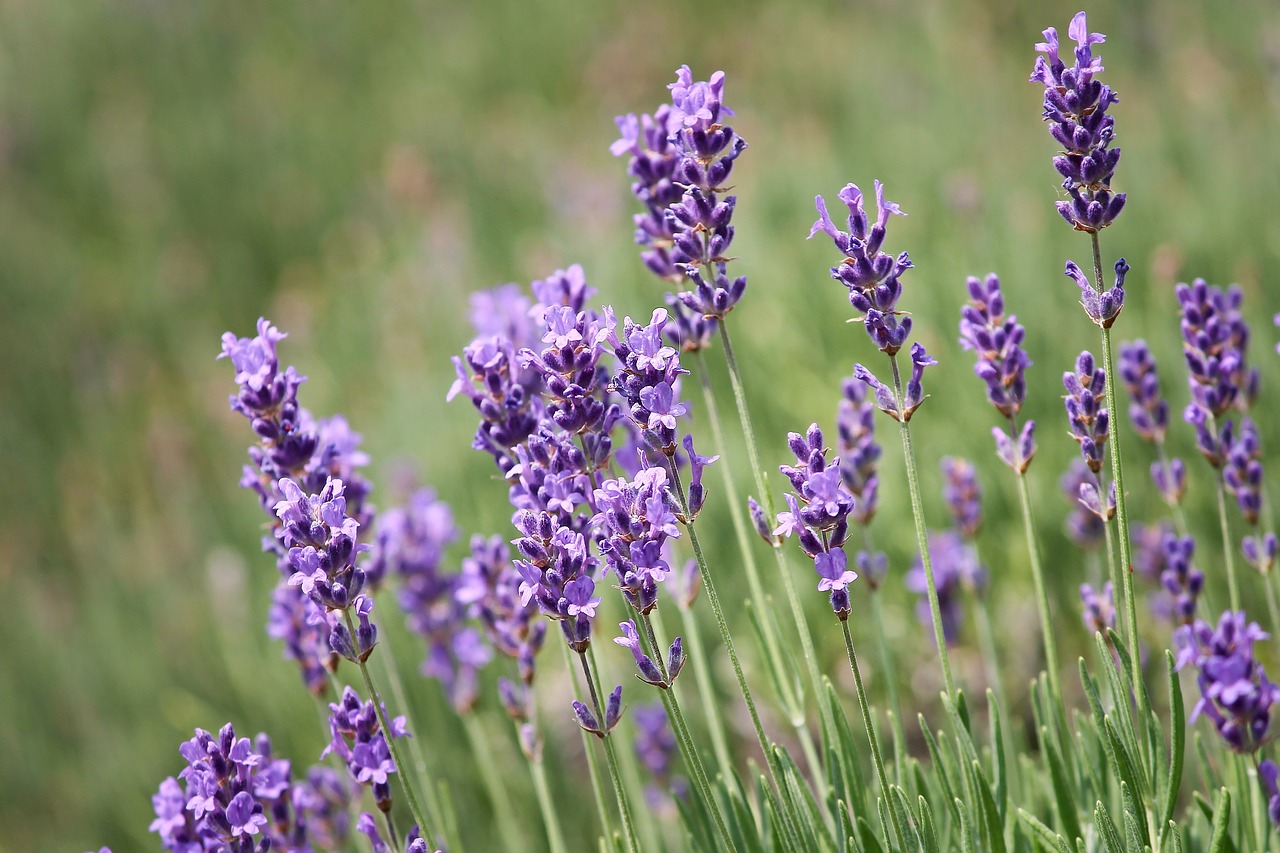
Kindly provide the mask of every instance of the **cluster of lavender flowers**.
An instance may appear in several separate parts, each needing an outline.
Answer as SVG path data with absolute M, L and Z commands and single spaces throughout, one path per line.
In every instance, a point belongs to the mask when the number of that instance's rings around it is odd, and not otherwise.
M 858 574 L 865 579 L 874 593 L 887 573 L 887 555 L 871 548 L 869 528 L 878 507 L 879 481 L 878 465 L 883 450 L 875 439 L 874 424 L 875 405 L 870 401 L 866 385 L 851 376 L 842 380 L 842 395 L 836 415 L 840 473 L 844 486 L 855 499 L 850 519 L 862 528 L 866 548 L 857 550 L 854 560 Z
M 674 774 L 673 760 L 677 749 L 677 743 L 665 710 L 660 704 L 644 704 L 633 709 L 632 716 L 636 726 L 634 751 L 642 766 L 650 775 L 654 781 L 645 788 L 645 796 L 650 809 L 657 811 L 668 806 L 671 797 L 682 799 L 687 792 L 687 782 Z
M 1151 464 L 1150 475 L 1165 502 L 1171 507 L 1178 507 L 1186 490 L 1186 466 L 1180 458 L 1166 458 L 1164 447 L 1167 435 L 1169 407 L 1160 390 L 1156 361 L 1145 341 L 1137 341 L 1121 345 L 1118 368 L 1121 379 L 1125 385 L 1131 400 L 1129 411 L 1131 421 L 1138 436 L 1156 447 L 1159 458 Z
M 390 813 L 392 802 L 390 776 L 398 771 L 390 751 L 387 737 L 401 738 L 408 736 L 405 716 L 400 716 L 390 719 L 390 732 L 382 729 L 373 700 L 362 701 L 354 689 L 348 686 L 344 690 L 339 702 L 330 704 L 329 723 L 333 739 L 320 756 L 324 758 L 332 752 L 344 761 L 353 779 L 359 784 L 370 788 L 378 809 L 384 813 Z
M 1080 483 L 1077 496 L 1082 506 L 1104 522 L 1114 516 L 1117 502 L 1116 487 L 1113 480 L 1104 496 L 1102 472 L 1110 430 L 1110 415 L 1105 403 L 1106 372 L 1094 362 L 1093 355 L 1086 351 L 1078 355 L 1074 371 L 1063 372 L 1063 384 L 1068 393 L 1064 401 L 1072 438 L 1078 443 L 1081 457 L 1093 476 Z
M 949 645 L 958 642 L 963 623 L 964 605 L 962 596 L 966 591 L 978 593 L 986 586 L 987 570 L 979 563 L 975 549 L 958 530 L 948 530 L 930 534 L 929 547 L 942 622 L 944 637 Z M 916 605 L 917 617 L 922 624 L 930 625 L 932 617 L 929 603 L 927 599 L 928 587 L 927 578 L 922 559 L 918 555 L 904 579 L 907 589 L 921 596 Z
M 1215 627 L 1199 620 L 1180 629 L 1177 634 L 1179 668 L 1194 666 L 1202 696 L 1192 711 L 1192 720 L 1202 714 L 1208 717 L 1231 748 L 1237 752 L 1254 753 L 1263 745 L 1269 724 L 1271 707 L 1280 697 L 1280 689 L 1268 679 L 1253 650 L 1254 643 L 1269 637 L 1256 623 L 1247 622 L 1244 612 L 1226 612 Z
M 827 461 L 828 448 L 824 444 L 823 433 L 817 424 L 812 424 L 805 435 L 790 432 L 787 443 L 798 464 L 794 466 L 779 466 L 795 492 L 785 494 L 789 510 L 779 513 L 773 535 L 788 537 L 796 535 L 801 548 L 814 562 L 814 567 L 820 577 L 818 591 L 829 591 L 832 610 L 841 621 L 846 621 L 852 609 L 847 587 L 859 576 L 849 566 L 844 544 L 848 533 L 848 518 L 855 508 L 855 498 L 844 485 L 840 460 Z
M 237 738 L 230 723 L 215 735 L 199 728 L 178 750 L 189 765 L 176 778 L 166 778 L 152 799 L 156 817 L 149 830 L 158 834 L 164 849 L 191 853 L 195 851 L 216 851 L 220 853 L 264 853 L 269 850 L 339 849 L 345 846 L 349 835 L 349 810 L 353 797 L 349 787 L 331 768 L 313 767 L 302 780 L 293 781 L 290 762 L 273 756 L 269 739 L 261 734 L 252 742 L 247 738 Z

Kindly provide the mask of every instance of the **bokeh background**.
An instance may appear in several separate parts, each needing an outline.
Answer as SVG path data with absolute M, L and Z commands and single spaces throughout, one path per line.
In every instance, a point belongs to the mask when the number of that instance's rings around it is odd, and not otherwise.
M 814 195 L 880 177 L 909 217 L 894 221 L 888 247 L 914 257 L 905 303 L 939 365 L 928 377 L 933 397 L 916 417 L 930 521 L 944 525 L 936 460 L 948 452 L 981 459 L 989 519 L 983 537 L 1012 685 L 1031 676 L 1034 615 L 1012 484 L 993 465 L 988 430 L 994 419 L 954 335 L 964 276 L 999 270 L 1034 361 L 1029 412 L 1042 423 L 1034 489 L 1063 642 L 1083 649 L 1076 592 L 1088 561 L 1066 543 L 1057 477 L 1075 451 L 1062 421 L 1059 376 L 1080 349 L 1098 344 L 1061 269 L 1068 256 L 1084 262 L 1088 241 L 1056 218 L 1052 145 L 1040 121 L 1040 90 L 1026 82 L 1041 28 L 1065 29 L 1076 5 L 985 0 L 782 4 L 650 2 L 213 2 L 9 0 L 0 5 L 0 466 L 11 486 L 0 520 L 0 850 L 149 850 L 150 794 L 182 764 L 175 747 L 196 726 L 268 732 L 303 767 L 324 743 L 312 701 L 262 630 L 274 568 L 258 550 L 259 509 L 236 485 L 250 433 L 227 406 L 232 372 L 215 358 L 223 330 L 248 334 L 260 314 L 290 332 L 282 356 L 310 377 L 303 399 L 316 414 L 343 412 L 364 436 L 381 505 L 393 504 L 406 466 L 451 503 L 463 531 L 509 534 L 508 511 L 487 457 L 467 450 L 475 418 L 465 401 L 445 406 L 453 355 L 468 341 L 467 293 L 505 281 L 525 282 L 576 261 L 618 312 L 646 316 L 663 292 L 641 267 L 630 239 L 628 179 L 608 151 L 615 113 L 653 110 L 682 62 L 700 77 L 724 68 L 736 126 L 751 145 L 736 167 L 738 270 L 751 276 L 748 296 L 734 315 L 766 464 L 786 463 L 785 431 L 832 420 L 842 376 L 874 354 L 826 270 L 834 258 L 825 241 L 806 242 Z M 1130 206 L 1103 240 L 1108 264 L 1122 253 L 1134 266 L 1118 336 L 1151 341 L 1176 413 L 1184 402 L 1173 283 L 1195 276 L 1243 285 L 1256 332 L 1252 356 L 1264 369 L 1263 413 L 1280 391 L 1271 315 L 1280 308 L 1280 11 L 1268 0 L 1216 4 L 1165 0 L 1099 5 L 1089 21 L 1100 32 L 1124 156 L 1116 179 Z M 414 683 L 432 763 L 447 770 L 470 835 L 486 850 L 486 805 L 435 686 Z M 897 439 L 882 419 L 885 471 L 877 535 L 899 577 L 912 558 L 913 538 Z M 921 670 L 903 678 L 928 696 L 938 676 L 908 595 L 890 578 L 890 633 Z M 1133 513 L 1140 520 L 1159 511 L 1143 473 L 1147 448 L 1128 443 Z M 557 787 L 577 789 L 576 737 L 565 726 L 552 733 Z M 841 649 L 822 595 L 810 594 L 813 626 L 835 673 Z M 1189 458 L 1197 529 L 1212 532 L 1208 469 Z M 713 553 L 733 554 L 718 493 L 705 515 Z M 382 621 L 407 671 L 417 655 L 387 603 Z M 512 779 L 525 778 L 504 724 L 489 720 Z M 1213 575 L 1221 544 L 1206 534 L 1199 562 Z M 1190 432 L 1179 423 L 1171 441 L 1178 454 L 1193 454 Z M 744 589 L 727 558 L 720 569 L 731 598 Z M 962 671 L 980 680 L 971 642 L 958 654 Z M 1265 446 L 1280 444 L 1276 420 L 1261 419 Z M 619 680 L 630 662 L 611 658 Z

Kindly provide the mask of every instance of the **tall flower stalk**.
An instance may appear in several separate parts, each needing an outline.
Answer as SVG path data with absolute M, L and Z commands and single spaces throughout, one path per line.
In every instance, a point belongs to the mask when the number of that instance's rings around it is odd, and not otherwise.
M 839 230 L 832 221 L 822 195 L 815 199 L 819 216 L 808 237 L 825 232 L 844 256 L 842 261 L 830 270 L 831 277 L 848 288 L 850 304 L 864 315 L 864 327 L 875 346 L 888 357 L 892 378 L 890 386 L 883 383 L 861 363 L 854 366 L 854 377 L 873 390 L 877 407 L 899 423 L 914 523 L 927 586 L 927 597 L 947 695 L 955 696 L 955 687 L 948 654 L 923 511 L 923 504 L 909 421 L 925 398 L 922 381 L 926 367 L 937 363 L 919 342 L 911 344 L 911 373 L 904 384 L 897 355 L 906 343 L 913 323 L 897 306 L 902 293 L 901 276 L 914 265 L 905 251 L 896 257 L 882 251 L 889 215 L 905 215 L 897 205 L 885 199 L 882 183 L 875 181 L 877 216 L 873 223 L 867 216 L 862 192 L 854 183 L 847 184 L 838 195 L 848 209 L 848 232 Z
M 1066 272 L 1080 287 L 1081 303 L 1088 317 L 1101 329 L 1102 361 L 1106 377 L 1106 406 L 1109 412 L 1118 412 L 1114 380 L 1116 374 L 1111 328 L 1125 305 L 1124 277 L 1129 268 L 1123 258 L 1116 262 L 1114 285 L 1106 287 L 1098 232 L 1110 225 L 1125 207 L 1126 194 L 1113 192 L 1111 183 L 1121 155 L 1120 148 L 1113 147 L 1115 118 L 1107 111 L 1119 98 L 1110 87 L 1095 78 L 1104 70 L 1099 57 L 1093 54 L 1093 46 L 1105 42 L 1104 34 L 1089 32 L 1084 11 L 1074 16 L 1067 33 L 1076 44 L 1073 64 L 1068 66 L 1059 54 L 1060 46 L 1055 27 L 1044 30 L 1045 41 L 1034 46 L 1043 55 L 1037 58 L 1029 81 L 1044 85 L 1044 120 L 1048 123 L 1050 135 L 1063 149 L 1053 159 L 1054 167 L 1063 178 L 1062 187 L 1070 199 L 1057 202 L 1058 212 L 1067 223 L 1090 236 L 1093 278 L 1089 279 L 1074 262 L 1067 261 Z M 1110 443 L 1110 460 L 1116 492 L 1115 515 L 1134 683 L 1142 684 L 1130 538 L 1120 437 L 1118 431 Z M 1147 717 L 1145 690 L 1136 690 L 1140 720 Z

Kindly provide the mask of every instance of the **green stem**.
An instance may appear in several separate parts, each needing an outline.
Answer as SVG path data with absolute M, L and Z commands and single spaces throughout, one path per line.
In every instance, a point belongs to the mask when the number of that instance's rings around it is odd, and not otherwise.
M 700 664 L 693 670 L 701 701 L 705 709 L 714 750 L 721 771 L 729 779 L 733 766 L 722 715 L 717 704 L 710 674 L 710 660 L 706 655 L 703 645 L 700 630 L 691 609 L 682 608 L 681 613 L 689 657 Z
M 720 462 L 716 467 L 720 473 L 730 509 L 730 515 L 749 588 L 752 603 L 758 615 L 764 640 L 764 652 L 772 660 L 774 671 L 785 672 L 790 670 L 789 656 L 783 649 L 778 637 L 775 613 L 763 588 L 751 541 L 751 524 L 736 484 L 715 396 L 702 352 L 695 352 L 705 411 L 715 445 L 721 457 Z M 789 681 L 781 680 L 779 684 L 779 701 L 789 718 L 804 718 L 802 698 L 795 696 Z
M 1046 667 L 1052 692 L 1056 701 L 1061 704 L 1062 697 L 1058 674 L 1058 663 L 1053 623 L 1051 618 L 1038 540 L 1036 533 L 1034 513 L 1025 472 L 1016 472 L 1025 538 L 1032 570 L 1033 584 L 1042 627 L 1041 631 L 1046 659 Z M 1016 421 L 1014 427 L 1016 437 Z
M 1272 622 L 1273 633 L 1272 636 L 1280 636 L 1280 604 L 1278 604 L 1270 573 L 1262 575 L 1263 586 L 1265 590 L 1268 603 L 1269 614 Z
M 427 763 L 422 749 L 421 738 L 410 738 L 409 743 L 417 784 L 423 789 L 424 809 L 433 826 L 444 828 L 443 813 L 427 769 Z M 383 642 L 379 656 L 382 660 L 396 707 L 403 709 L 414 731 L 422 732 L 423 728 L 416 724 L 392 650 L 391 644 Z M 461 848 L 461 839 L 447 837 L 446 841 L 453 847 Z
M 741 374 L 733 349 L 727 323 L 721 318 L 721 338 L 727 367 L 744 436 L 749 462 L 763 506 L 769 518 L 776 517 L 774 500 L 765 480 Z M 828 726 L 832 723 L 821 699 L 823 690 L 821 677 L 811 636 L 785 556 L 776 543 L 773 550 L 796 629 L 799 635 L 813 693 L 823 720 Z M 813 752 L 812 740 L 807 731 L 800 731 L 802 744 L 807 744 L 806 755 L 818 794 L 818 802 L 825 804 L 827 800 L 827 778 Z
M 891 816 L 894 833 L 894 846 L 901 849 L 906 835 L 903 827 L 899 825 L 898 812 L 893 803 L 880 749 L 878 736 L 867 700 L 847 620 L 841 620 L 847 655 L 855 683 L 855 690 L 872 752 L 872 756 L 887 810 Z
M 985 597 L 975 588 L 970 591 L 979 631 L 979 643 L 985 662 L 990 682 L 999 707 L 1006 710 L 1009 708 L 1004 691 L 994 635 Z
M 1234 556 L 1234 549 L 1231 538 L 1225 486 L 1220 473 L 1216 479 L 1217 505 L 1220 530 L 1223 546 L 1223 557 L 1227 572 L 1230 608 L 1234 612 L 1242 609 Z
M 893 741 L 895 780 L 898 785 L 902 784 L 905 764 L 903 751 L 907 742 L 901 719 L 901 707 L 898 695 L 896 674 L 898 670 L 894 667 L 892 655 L 884 628 L 879 592 L 873 590 L 870 596 L 874 630 L 881 660 L 882 678 L 886 686 L 887 697 L 891 712 L 890 718 Z
M 704 765 L 697 752 L 675 693 L 660 646 L 657 641 L 649 614 L 641 614 L 641 620 L 656 664 L 664 681 L 670 685 L 669 689 L 660 689 L 663 701 L 685 763 L 697 786 L 707 808 L 710 812 L 717 831 L 726 849 L 732 849 L 734 844 L 718 802 L 713 793 Z
M 927 583 L 927 595 L 947 696 L 955 697 L 956 693 L 942 624 L 942 620 L 923 511 L 917 466 L 908 422 L 904 419 L 899 422 L 911 504 L 918 545 Z M 896 354 L 889 356 L 896 402 L 901 412 L 904 397 L 901 378 Z
M 543 763 L 540 758 L 535 758 L 527 756 L 538 802 L 547 835 L 550 853 L 567 853 L 557 813 L 551 797 Z
M 624 838 L 630 853 L 640 853 L 641 849 L 635 831 L 628 798 L 623 787 L 616 754 L 611 738 L 607 731 L 599 737 L 603 742 L 611 780 L 622 821 Z M 585 652 L 579 652 L 579 657 L 586 682 L 593 712 L 601 727 L 608 727 L 594 677 Z
M 597 806 L 597 810 L 603 835 L 612 843 L 613 836 L 612 821 L 608 806 L 608 800 L 596 754 L 591 742 L 592 735 L 584 730 L 580 729 L 583 746 Z M 565 663 L 573 682 L 575 695 L 581 692 L 581 686 L 578 681 L 576 668 L 571 658 L 571 651 L 567 645 L 562 645 Z
M 1120 557 L 1128 619 L 1128 640 L 1132 662 L 1134 687 L 1137 697 L 1138 715 L 1142 726 L 1146 726 L 1148 714 L 1146 691 L 1141 688 L 1143 681 L 1138 636 L 1136 601 L 1133 585 L 1133 569 L 1126 497 L 1123 474 L 1119 409 L 1117 403 L 1115 361 L 1110 328 L 1104 327 L 1101 332 L 1104 366 L 1106 373 L 1105 393 L 1110 419 L 1110 436 L 1109 445 L 1113 479 L 1117 490 L 1116 520 L 1118 531 Z M 1100 294 L 1103 290 L 1102 260 L 1098 235 L 1095 230 L 1091 235 L 1094 272 L 1094 287 Z
M 397 769 L 406 767 L 391 728 L 380 696 L 374 685 L 367 664 L 360 660 L 357 664 L 367 691 L 374 706 L 375 712 L 393 761 Z M 423 838 L 434 838 L 415 794 L 413 786 L 402 773 L 399 780 L 413 817 Z M 342 612 L 349 635 L 354 643 L 357 633 L 349 607 Z
M 519 849 L 523 844 L 511 806 L 511 798 L 504 792 L 502 783 L 497 775 L 497 764 L 481 721 L 474 713 L 462 714 L 465 729 L 485 788 L 494 809 L 494 815 L 497 821 L 499 834 L 506 849 Z
M 388 811 L 383 813 L 389 837 L 388 842 L 390 845 L 397 846 L 400 844 L 400 837 L 397 831 L 391 811 Z

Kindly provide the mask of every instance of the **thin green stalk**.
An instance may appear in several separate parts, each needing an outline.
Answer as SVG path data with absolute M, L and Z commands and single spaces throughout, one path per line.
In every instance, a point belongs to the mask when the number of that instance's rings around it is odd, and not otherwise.
M 873 760 L 886 806 L 891 816 L 891 823 L 893 827 L 895 848 L 902 849 L 907 836 L 903 827 L 899 825 L 897 809 L 894 808 L 888 781 L 881 754 L 878 736 L 867 700 L 847 620 L 841 620 L 847 654 L 855 684 L 855 690 L 872 752 Z
M 567 851 L 557 813 L 551 797 L 543 763 L 540 758 L 528 757 L 536 795 L 547 835 L 550 853 L 567 853 Z
M 392 736 L 392 728 L 389 722 L 380 696 L 374 685 L 367 664 L 360 660 L 357 664 L 373 706 L 393 761 L 397 768 L 407 767 L 397 745 L 397 738 Z M 433 838 L 430 828 L 415 794 L 414 787 L 403 774 L 399 774 L 401 787 L 404 792 L 412 815 L 419 828 L 421 835 L 425 838 Z M 349 608 L 342 611 L 344 620 L 350 636 L 353 640 L 358 634 Z
M 474 713 L 462 714 L 465 729 L 485 788 L 493 807 L 500 837 L 505 848 L 511 850 L 523 846 L 523 841 L 513 813 L 511 809 L 511 798 L 505 794 L 503 785 L 496 773 L 497 765 L 487 736 L 480 720 Z
M 764 638 L 764 652 L 772 659 L 774 670 L 786 673 L 791 668 L 788 657 L 778 638 L 775 613 L 763 588 L 751 541 L 751 526 L 745 505 L 737 488 L 717 404 L 703 355 L 700 349 L 695 354 L 705 410 L 715 445 L 721 457 L 720 464 L 716 466 L 720 473 L 730 509 L 730 515 L 747 580 L 752 603 L 756 609 Z M 790 718 L 804 718 L 803 699 L 794 695 L 790 681 L 781 680 L 779 686 L 779 701 Z
M 1146 691 L 1140 688 L 1143 682 L 1138 636 L 1136 600 L 1133 585 L 1133 568 L 1126 496 L 1124 485 L 1121 447 L 1120 410 L 1117 404 L 1115 361 L 1110 328 L 1105 326 L 1101 332 L 1104 366 L 1106 373 L 1105 391 L 1108 410 L 1111 414 L 1109 447 L 1113 478 L 1117 492 L 1116 520 L 1118 529 L 1119 549 L 1128 621 L 1128 644 L 1131 651 L 1134 684 L 1137 697 L 1138 715 L 1141 725 L 1145 726 L 1148 714 Z M 1101 252 L 1097 231 L 1091 233 L 1095 290 L 1100 293 L 1104 290 Z M 1145 740 L 1140 738 L 1140 747 L 1145 753 Z
M 898 785 L 902 784 L 905 764 L 903 751 L 907 742 L 901 719 L 901 707 L 898 695 L 896 673 L 899 671 L 895 668 L 884 627 L 880 597 L 877 591 L 873 590 L 870 596 L 874 630 L 881 660 L 882 678 L 886 686 L 887 698 L 891 712 L 890 718 L 893 741 L 895 780 Z
M 1216 480 L 1217 506 L 1220 530 L 1223 546 L 1223 556 L 1227 571 L 1230 608 L 1234 612 L 1242 609 L 1240 594 L 1236 572 L 1233 544 L 1231 538 L 1225 486 L 1220 473 Z
M 956 693 L 943 630 L 941 614 L 923 510 L 918 473 L 909 426 L 907 420 L 899 420 L 911 505 L 921 559 L 925 570 L 927 585 L 927 596 L 935 634 L 935 639 L 948 696 L 954 697 Z M 904 398 L 901 378 L 896 354 L 889 356 L 895 396 L 900 411 Z
M 663 701 L 685 763 L 712 818 L 725 849 L 731 849 L 734 845 L 718 801 L 714 795 L 704 766 L 690 734 L 668 673 L 661 647 L 657 641 L 649 614 L 641 614 L 641 619 L 652 655 L 664 682 L 671 684 L 669 689 L 660 689 Z
M 398 846 L 400 837 L 397 831 L 391 811 L 389 810 L 383 813 L 389 838 L 389 844 Z
M 636 834 L 628 798 L 623 787 L 616 754 L 611 738 L 607 732 L 599 738 L 603 742 L 611 780 L 622 821 L 624 839 L 630 853 L 640 853 L 641 849 Z M 601 726 L 607 726 L 606 719 L 594 677 L 585 652 L 578 652 L 579 658 L 587 685 L 592 710 Z
M 613 822 L 608 806 L 608 799 L 597 757 L 591 743 L 593 735 L 580 729 L 583 746 L 597 806 L 597 812 L 604 837 L 612 841 L 614 834 L 612 827 Z M 571 651 L 567 645 L 562 645 L 565 663 L 573 682 L 575 694 L 581 694 L 581 688 L 571 656 Z
M 690 659 L 700 664 L 694 669 L 694 676 L 702 703 L 705 710 L 714 751 L 721 771 L 729 779 L 733 766 L 732 759 L 724 726 L 723 717 L 716 702 L 711 677 L 710 659 L 706 655 L 703 645 L 699 627 L 691 609 L 681 608 L 684 633 Z
M 763 507 L 770 518 L 775 517 L 775 505 L 771 491 L 767 485 L 761 463 L 740 369 L 734 353 L 726 320 L 721 318 L 721 336 L 723 350 L 744 436 L 749 461 Z M 775 544 L 773 550 L 791 612 L 799 637 L 815 701 L 823 694 L 822 681 L 809 627 L 795 589 L 794 581 L 781 548 Z M 805 730 L 801 733 L 802 745 L 807 744 L 806 754 L 820 803 L 827 802 L 827 778 L 820 765 L 814 762 L 812 739 Z M 831 724 L 823 702 L 818 701 L 819 711 L 825 722 Z
M 1104 539 L 1109 577 L 1113 588 L 1113 596 L 1121 594 L 1123 590 L 1121 584 L 1119 563 L 1116 556 L 1115 541 L 1116 536 L 1112 524 L 1109 520 L 1103 523 Z M 1127 615 L 1121 607 L 1117 612 L 1117 628 L 1119 633 L 1125 633 L 1127 620 Z
M 1033 584 L 1042 628 L 1041 632 L 1044 646 L 1049 683 L 1055 699 L 1061 708 L 1062 695 L 1058 674 L 1058 661 L 1054 636 L 1054 628 L 1051 618 L 1038 539 L 1036 533 L 1034 513 L 1025 472 L 1016 472 L 1020 502 L 1024 525 L 1024 532 L 1032 572 Z M 1016 420 L 1014 426 L 1016 436 Z
M 1263 584 L 1266 594 L 1270 618 L 1272 623 L 1273 632 L 1272 636 L 1280 636 L 1280 604 L 1278 604 L 1270 573 L 1262 575 Z
M 418 785 L 423 789 L 424 809 L 433 826 L 443 827 L 442 811 L 429 775 L 420 737 L 409 738 L 409 747 L 412 754 L 414 770 Z M 392 650 L 391 644 L 384 642 L 378 655 L 382 660 L 396 707 L 401 709 L 408 717 L 410 726 L 417 732 L 425 730 L 416 723 Z M 462 840 L 455 838 L 445 839 L 451 846 L 460 848 Z

